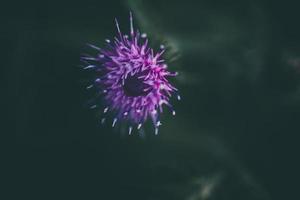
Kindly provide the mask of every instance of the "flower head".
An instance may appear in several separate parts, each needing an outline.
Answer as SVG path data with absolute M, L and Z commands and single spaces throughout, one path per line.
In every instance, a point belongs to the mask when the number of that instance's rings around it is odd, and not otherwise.
M 133 26 L 132 14 L 130 12 L 130 37 L 121 33 L 117 20 L 115 20 L 118 33 L 118 37 L 115 37 L 114 41 L 106 40 L 108 47 L 103 50 L 93 45 L 88 45 L 99 51 L 96 57 L 81 57 L 89 64 L 84 68 L 93 68 L 97 73 L 97 77 L 93 85 L 100 89 L 103 97 L 105 106 L 104 113 L 111 112 L 115 116 L 112 123 L 113 127 L 118 121 L 126 121 L 129 125 L 129 135 L 134 128 L 140 129 L 147 120 L 150 117 L 155 127 L 155 134 L 158 134 L 158 127 L 162 124 L 159 120 L 159 115 L 163 110 L 163 105 L 170 106 L 173 116 L 175 112 L 168 100 L 177 89 L 170 84 L 167 78 L 170 76 L 175 76 L 178 74 L 167 71 L 167 66 L 161 57 L 165 50 L 163 48 L 156 54 L 148 45 L 148 40 L 146 34 L 140 34 L 139 31 L 134 31 Z M 101 120 L 104 122 L 105 118 Z

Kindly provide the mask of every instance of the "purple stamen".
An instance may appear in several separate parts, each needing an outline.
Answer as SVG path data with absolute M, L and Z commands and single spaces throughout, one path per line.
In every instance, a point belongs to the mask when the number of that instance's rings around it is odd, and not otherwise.
M 121 32 L 117 19 L 115 21 L 118 34 L 112 41 L 106 38 L 107 48 L 102 49 L 90 44 L 87 45 L 98 51 L 97 56 L 86 56 L 82 57 L 87 65 L 84 69 L 95 69 L 96 75 L 94 85 L 102 91 L 104 102 L 106 106 L 103 110 L 103 114 L 112 113 L 114 116 L 112 124 L 113 128 L 118 120 L 119 123 L 126 121 L 129 125 L 127 130 L 130 135 L 134 126 L 139 131 L 149 117 L 152 119 L 155 129 L 155 134 L 158 134 L 158 128 L 161 124 L 159 117 L 159 111 L 161 114 L 163 105 L 171 106 L 169 99 L 177 89 L 168 82 L 168 77 L 176 76 L 177 73 L 167 71 L 167 64 L 161 58 L 166 48 L 162 45 L 160 46 L 161 50 L 156 54 L 153 49 L 148 46 L 148 42 L 147 35 L 138 31 L 134 31 L 132 14 L 130 11 L 130 38 Z M 101 123 L 105 123 L 105 118 L 102 118 Z M 172 114 L 175 115 L 175 112 L 172 108 Z M 179 94 L 176 99 L 180 100 Z M 97 107 L 94 104 L 91 108 Z M 91 86 L 86 87 L 91 89 Z

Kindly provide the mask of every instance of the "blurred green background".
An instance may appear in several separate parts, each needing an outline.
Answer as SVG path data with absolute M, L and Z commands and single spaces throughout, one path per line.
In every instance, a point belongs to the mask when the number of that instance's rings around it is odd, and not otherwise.
M 299 153 L 300 86 L 299 3 L 292 1 L 213 1 L 205 0 L 193 1 L 169 0 L 161 1 L 130 0 L 126 1 L 34 1 L 2 3 L 2 17 L 5 27 L 1 29 L 2 45 L 2 73 L 6 88 L 15 96 L 15 102 L 10 115 L 14 123 L 12 127 L 16 136 L 16 162 L 14 173 L 17 177 L 12 186 L 12 197 L 27 199 L 81 199 L 198 200 L 296 199 L 297 190 L 299 185 L 297 176 Z M 155 50 L 163 43 L 167 48 L 166 58 L 170 69 L 181 73 L 173 82 L 180 90 L 182 101 L 173 101 L 177 113 L 176 118 L 167 113 L 163 117 L 159 136 L 154 136 L 152 130 L 147 130 L 145 139 L 138 137 L 136 133 L 131 136 L 122 135 L 108 125 L 102 127 L 96 113 L 86 108 L 85 103 L 94 95 L 84 89 L 89 82 L 86 75 L 79 67 L 80 54 L 88 51 L 85 44 L 90 43 L 103 47 L 105 38 L 112 39 L 116 33 L 113 17 L 118 18 L 122 31 L 129 32 L 129 10 L 133 12 L 135 25 L 148 35 Z

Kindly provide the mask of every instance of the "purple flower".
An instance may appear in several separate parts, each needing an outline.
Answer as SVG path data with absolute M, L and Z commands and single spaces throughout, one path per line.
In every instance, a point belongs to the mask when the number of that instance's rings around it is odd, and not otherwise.
M 166 105 L 171 108 L 172 115 L 176 114 L 168 100 L 177 89 L 170 84 L 167 78 L 170 76 L 175 76 L 178 74 L 167 71 L 167 66 L 161 57 L 164 52 L 163 45 L 159 53 L 155 53 L 148 45 L 148 40 L 145 34 L 140 34 L 138 30 L 134 32 L 133 25 L 132 15 L 130 12 L 130 37 L 121 33 L 117 20 L 115 20 L 118 33 L 118 37 L 115 37 L 114 41 L 106 40 L 108 47 L 103 50 L 93 45 L 88 45 L 99 51 L 96 57 L 85 56 L 81 58 L 88 64 L 85 68 L 93 68 L 97 74 L 93 85 L 100 89 L 103 97 L 105 106 L 104 113 L 110 112 L 115 116 L 112 123 L 112 127 L 118 122 L 126 122 L 130 125 L 128 129 L 130 135 L 134 127 L 139 130 L 149 117 L 151 118 L 155 128 L 155 134 L 158 134 L 158 128 L 161 124 L 158 117 L 163 110 L 162 106 Z M 102 118 L 103 123 L 106 118 Z M 179 94 L 176 98 L 180 99 Z

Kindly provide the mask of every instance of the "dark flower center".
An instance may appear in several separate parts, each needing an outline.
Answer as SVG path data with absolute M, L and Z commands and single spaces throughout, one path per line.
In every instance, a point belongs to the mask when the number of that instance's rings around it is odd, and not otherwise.
M 150 86 L 149 85 L 144 83 L 143 80 L 143 78 L 138 78 L 139 75 L 136 74 L 132 76 L 128 76 L 125 80 L 123 88 L 126 95 L 129 96 L 133 97 L 142 96 L 146 96 L 151 90 Z

